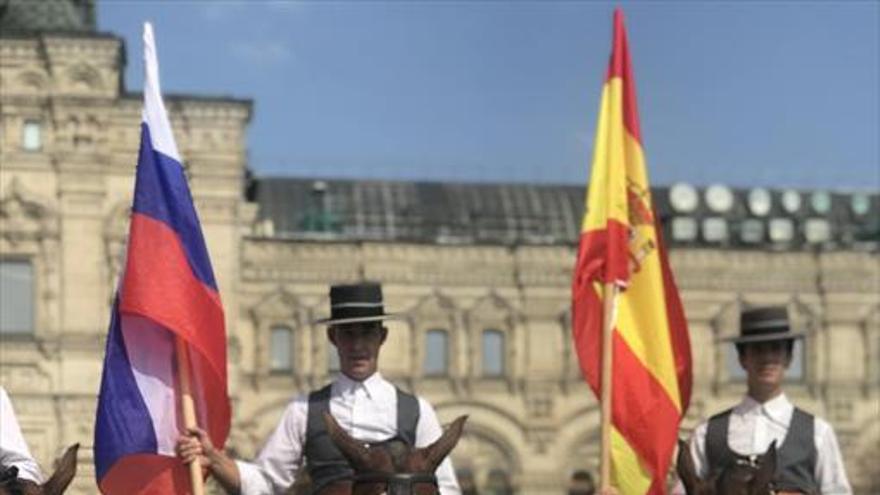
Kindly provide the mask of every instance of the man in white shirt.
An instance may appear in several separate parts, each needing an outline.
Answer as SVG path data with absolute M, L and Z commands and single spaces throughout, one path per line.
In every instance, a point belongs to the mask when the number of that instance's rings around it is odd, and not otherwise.
M 776 441 L 777 455 L 777 467 L 773 482 L 777 493 L 836 495 L 848 495 L 852 493 L 846 474 L 835 433 L 827 422 L 809 414 L 794 406 L 783 393 L 782 386 L 785 371 L 791 362 L 794 339 L 801 338 L 804 334 L 791 331 L 786 307 L 763 307 L 743 311 L 740 320 L 740 336 L 731 340 L 737 347 L 740 363 L 747 373 L 747 394 L 738 405 L 699 424 L 691 437 L 689 445 L 697 476 L 704 479 L 728 466 L 738 456 L 754 456 L 764 454 L 772 442 Z M 685 493 L 680 483 L 673 493 Z
M 0 386 L 0 471 L 10 467 L 17 467 L 19 478 L 29 480 L 39 484 L 43 479 L 39 466 L 33 458 L 24 439 L 10 399 L 4 387 Z
M 288 405 L 277 427 L 253 462 L 234 461 L 213 446 L 205 432 L 196 429 L 178 440 L 178 453 L 185 463 L 198 458 L 211 472 L 228 493 L 247 495 L 284 494 L 304 470 L 308 473 L 314 490 L 350 475 L 351 471 L 341 454 L 330 441 L 320 415 L 327 409 L 347 433 L 361 441 L 376 442 L 398 437 L 415 447 L 426 447 L 442 436 L 442 429 L 431 405 L 426 401 L 401 391 L 382 377 L 377 368 L 379 351 L 387 336 L 387 329 L 381 322 L 394 316 L 384 312 L 380 284 L 365 282 L 357 284 L 331 286 L 331 317 L 317 322 L 328 325 L 327 338 L 336 346 L 339 357 L 341 373 L 328 387 L 298 397 Z M 446 458 L 435 471 L 441 495 L 459 495 L 460 491 L 450 459 Z

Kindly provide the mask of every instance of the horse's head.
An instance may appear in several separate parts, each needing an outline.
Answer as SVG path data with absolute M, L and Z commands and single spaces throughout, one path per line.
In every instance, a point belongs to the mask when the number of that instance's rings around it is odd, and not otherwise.
M 677 470 L 688 495 L 767 495 L 771 493 L 771 482 L 775 472 L 777 461 L 775 440 L 770 446 L 766 452 L 753 460 L 746 458 L 739 458 L 735 464 L 705 480 L 701 480 L 697 475 L 689 447 L 683 442 L 679 440 L 679 451 L 677 461 Z
M 14 467 L 4 469 L 0 475 L 0 495 L 59 495 L 63 493 L 71 482 L 76 472 L 78 444 L 69 447 L 61 459 L 55 472 L 45 483 L 39 485 L 29 480 L 18 478 L 18 469 Z
M 390 495 L 432 495 L 438 493 L 435 474 L 436 469 L 457 443 L 462 433 L 467 416 L 458 417 L 445 431 L 437 441 L 424 448 L 412 448 L 404 442 L 396 439 L 372 444 L 365 444 L 355 439 L 342 429 L 331 415 L 325 411 L 324 418 L 330 437 L 348 461 L 355 472 L 351 491 L 352 495 L 369 495 L 383 493 Z

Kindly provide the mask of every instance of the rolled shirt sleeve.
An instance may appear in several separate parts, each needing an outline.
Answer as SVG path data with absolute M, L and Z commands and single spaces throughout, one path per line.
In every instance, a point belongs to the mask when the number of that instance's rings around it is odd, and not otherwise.
M 817 453 L 817 457 L 814 476 L 820 487 L 821 495 L 852 495 L 852 490 L 848 480 L 838 443 L 833 429 L 826 421 L 816 418 L 814 435 Z
M 239 471 L 241 487 L 241 495 L 262 495 L 283 493 L 293 485 L 302 465 L 304 440 L 307 416 L 308 396 L 301 396 L 288 405 L 277 427 L 270 436 L 253 462 L 235 461 Z
M 697 475 L 700 479 L 704 479 L 708 477 L 709 472 L 708 463 L 706 452 L 706 438 L 708 426 L 708 422 L 705 421 L 698 425 L 691 437 L 688 445 L 694 465 L 695 471 Z
M 238 469 L 240 480 L 240 495 L 264 495 L 273 493 L 271 486 L 260 467 L 256 464 L 239 460 L 236 460 L 235 463 Z
M 425 400 L 421 398 L 418 399 L 420 412 L 419 419 L 416 429 L 416 438 L 415 447 L 420 448 L 425 447 L 436 441 L 442 435 L 443 431 L 433 407 Z M 451 459 L 448 455 L 438 467 L 435 474 L 437 478 L 439 490 L 441 495 L 460 495 L 461 491 L 457 481 Z
M 43 477 L 39 466 L 33 458 L 25 441 L 15 414 L 11 401 L 4 388 L 0 386 L 0 467 L 10 467 L 15 466 L 18 470 L 18 477 L 42 484 Z

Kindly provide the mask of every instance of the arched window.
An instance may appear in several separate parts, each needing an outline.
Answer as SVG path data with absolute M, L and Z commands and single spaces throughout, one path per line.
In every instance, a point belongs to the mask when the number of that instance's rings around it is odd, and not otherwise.
M 785 373 L 786 380 L 795 381 L 799 381 L 804 379 L 804 358 L 805 354 L 804 349 L 804 340 L 795 340 L 792 350 L 792 360 L 788 368 Z M 746 372 L 739 363 L 738 352 L 735 345 L 728 343 L 723 343 L 727 347 L 726 356 L 727 376 L 730 381 L 745 381 L 746 377 Z
M 293 345 L 292 330 L 284 326 L 276 326 L 271 328 L 270 335 L 270 346 L 269 350 L 270 358 L 270 371 L 275 372 L 284 372 L 291 371 L 293 367 L 292 365 Z
M 0 334 L 32 334 L 34 330 L 34 311 L 33 268 L 29 261 L 21 260 L 0 260 Z
M 490 329 L 482 331 L 482 374 L 486 377 L 497 377 L 503 375 L 505 366 L 504 359 L 504 353 L 505 347 L 504 342 L 505 338 L 504 333 L 498 330 Z
M 427 376 L 442 376 L 448 374 L 449 360 L 449 339 L 448 332 L 442 329 L 431 329 L 426 332 L 425 339 L 425 351 L 423 365 L 423 373 Z

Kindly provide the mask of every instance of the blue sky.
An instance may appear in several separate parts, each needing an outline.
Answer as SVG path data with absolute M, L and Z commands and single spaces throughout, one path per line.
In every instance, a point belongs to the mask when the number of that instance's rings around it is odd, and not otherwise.
M 644 142 L 652 183 L 660 185 L 683 181 L 698 184 L 846 189 L 880 188 L 880 2 L 503 2 L 499 1 L 339 2 L 235 1 L 152 2 L 106 0 L 98 3 L 99 28 L 125 37 L 128 54 L 127 89 L 142 88 L 140 29 L 144 19 L 155 24 L 164 92 L 251 97 L 255 102 L 248 140 L 250 166 L 260 175 L 275 175 L 464 181 L 584 183 L 587 178 L 600 91 L 610 50 L 611 13 L 616 4 L 624 8 L 634 65 Z

